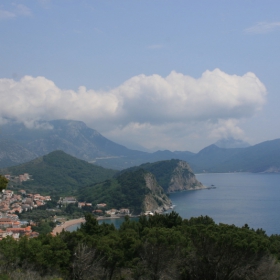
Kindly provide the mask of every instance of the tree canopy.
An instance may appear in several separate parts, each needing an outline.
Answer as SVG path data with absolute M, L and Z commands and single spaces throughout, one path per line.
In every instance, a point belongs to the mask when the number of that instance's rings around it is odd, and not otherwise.
M 8 183 L 8 181 L 4 176 L 0 175 L 0 191 L 1 191 L 7 187 Z
M 182 219 L 176 212 L 148 217 L 142 215 L 138 221 L 132 221 L 127 217 L 118 230 L 110 224 L 99 224 L 91 214 L 86 214 L 86 221 L 77 231 L 71 232 L 64 231 L 58 235 L 41 234 L 38 238 L 30 239 L 23 237 L 16 241 L 9 236 L 0 241 L 0 279 L 29 279 L 26 275 L 31 272 L 37 275 L 35 279 L 56 279 L 60 277 L 64 279 L 125 279 L 152 280 L 169 279 L 188 280 L 192 279 L 219 280 L 269 279 L 273 280 L 280 279 L 280 269 L 279 265 L 280 257 L 280 235 L 267 236 L 262 229 L 255 230 L 246 225 L 240 228 L 233 225 L 217 224 L 210 217 L 204 216 L 188 219 Z

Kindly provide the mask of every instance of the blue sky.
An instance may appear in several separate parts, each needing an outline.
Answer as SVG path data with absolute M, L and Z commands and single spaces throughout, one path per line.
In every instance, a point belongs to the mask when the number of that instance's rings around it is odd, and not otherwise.
M 110 139 L 132 148 L 187 150 L 196 152 L 223 137 L 235 137 L 253 144 L 280 137 L 279 124 L 280 117 L 279 70 L 280 28 L 279 1 L 170 1 L 165 0 L 117 1 L 25 0 L 0 2 L 0 95 L 1 99 L 0 122 L 5 123 L 7 118 L 22 122 L 31 127 L 36 127 L 36 121 L 61 118 L 81 120 Z

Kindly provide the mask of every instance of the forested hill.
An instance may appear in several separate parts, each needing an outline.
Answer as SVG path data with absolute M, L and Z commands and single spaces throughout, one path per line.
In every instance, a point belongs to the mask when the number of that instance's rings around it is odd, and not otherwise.
M 153 163 L 147 163 L 124 170 L 119 173 L 120 174 L 130 171 L 134 171 L 139 169 L 143 169 L 148 171 L 152 173 L 155 177 L 160 185 L 166 192 L 170 192 L 187 190 L 200 189 L 205 187 L 196 179 L 195 175 L 192 170 L 188 163 L 184 161 L 176 159 L 172 159 L 170 160 L 166 160 Z
M 25 173 L 28 173 L 32 175 L 32 180 L 29 180 L 23 183 L 24 188 L 28 190 L 37 191 L 41 193 L 48 193 L 69 194 L 78 189 L 79 187 L 103 181 L 112 177 L 116 172 L 115 170 L 109 169 L 94 165 L 69 155 L 62 151 L 54 151 L 47 155 L 35 159 L 27 163 L 12 167 L 2 170 L 2 173 L 17 175 Z
M 100 183 L 94 184 L 80 188 L 79 195 L 79 200 L 90 202 L 94 204 L 101 203 L 106 203 L 108 208 L 114 208 L 118 209 L 123 208 L 129 208 L 133 214 L 139 214 L 146 211 L 160 211 L 169 209 L 172 203 L 165 193 L 161 186 L 157 182 L 153 174 L 143 169 L 139 169 L 135 171 L 128 171 L 121 174 L 115 178 Z

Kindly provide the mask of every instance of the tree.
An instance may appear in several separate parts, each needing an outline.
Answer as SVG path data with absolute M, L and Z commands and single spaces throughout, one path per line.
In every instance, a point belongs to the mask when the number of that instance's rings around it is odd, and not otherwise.
M 78 280 L 87 279 L 92 279 L 92 277 L 96 277 L 96 279 L 100 278 L 102 270 L 101 266 L 102 258 L 99 257 L 96 249 L 92 248 L 85 244 L 81 243 L 80 242 L 74 252 L 74 259 L 72 263 L 72 272 L 74 279 L 80 279 Z
M 267 259 L 268 255 L 269 242 L 266 236 L 259 234 L 254 231 L 247 228 L 239 228 L 233 225 L 217 224 L 211 224 L 211 220 L 200 217 L 196 219 L 192 217 L 191 225 L 184 227 L 183 231 L 190 239 L 190 250 L 186 251 L 186 254 L 183 266 L 181 268 L 183 280 L 196 279 L 244 279 L 256 279 L 250 278 Z M 264 266 L 262 269 L 269 266 Z
M 157 227 L 151 228 L 145 228 L 143 232 L 142 243 L 140 251 L 140 261 L 135 271 L 135 275 L 137 279 L 149 279 L 153 280 L 166 279 L 176 279 L 178 276 L 178 262 L 181 258 L 181 248 L 187 246 L 187 241 L 179 231 L 175 229 L 171 228 Z
M 4 176 L 0 175 L 0 191 L 3 191 L 1 190 L 6 189 L 8 182 L 8 181 Z

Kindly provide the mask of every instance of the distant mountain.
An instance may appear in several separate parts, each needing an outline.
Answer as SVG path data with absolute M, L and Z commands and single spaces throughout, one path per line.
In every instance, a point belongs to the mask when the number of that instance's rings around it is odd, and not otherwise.
M 226 149 L 220 148 L 215 145 L 211 145 L 205 148 L 193 157 L 189 159 L 189 163 L 196 172 L 280 172 L 280 139 L 275 139 L 277 140 L 266 141 L 256 145 L 245 148 L 238 148 Z
M 0 139 L 0 168 L 20 164 L 20 163 L 29 161 L 35 158 L 36 154 L 30 151 L 16 142 L 12 140 L 10 140 Z
M 86 124 L 80 121 L 66 120 L 56 120 L 47 122 L 38 122 L 35 128 L 30 129 L 22 124 L 14 122 L 10 122 L 1 126 L 0 135 L 0 168 L 11 166 L 26 162 L 49 153 L 56 150 L 61 150 L 68 154 L 80 159 L 103 166 L 103 167 L 121 170 L 147 162 L 152 162 L 176 158 L 180 155 L 182 159 L 189 156 L 194 155 L 194 153 L 188 152 L 172 152 L 167 150 L 163 151 L 158 151 L 154 153 L 143 152 L 129 149 L 106 138 L 97 131 L 86 126 Z
M 1 138 L 12 139 L 16 140 L 23 146 L 39 155 L 46 154 L 54 150 L 71 150 L 72 153 L 77 153 L 81 157 L 87 160 L 97 157 L 118 156 L 122 155 L 126 156 L 132 151 L 123 146 L 115 143 L 102 136 L 100 133 L 93 129 L 89 128 L 82 121 L 60 120 L 53 120 L 55 121 L 44 122 L 43 125 L 35 129 L 29 129 L 22 124 L 14 123 L 10 123 L 2 126 L 1 133 Z M 142 152 L 135 151 L 136 155 L 137 154 Z
M 31 192 L 49 193 L 56 194 L 72 194 L 80 187 L 106 180 L 112 177 L 116 172 L 115 170 L 107 169 L 89 163 L 71 156 L 62 151 L 54 151 L 47 155 L 35 159 L 27 163 L 5 169 L 0 173 L 10 174 L 16 176 L 26 173 L 32 175 L 31 180 L 21 183 L 24 185 L 21 187 Z
M 223 139 L 215 144 L 206 147 L 196 154 L 186 151 L 178 151 L 172 152 L 167 150 L 150 153 L 129 149 L 110 140 L 104 137 L 97 131 L 86 126 L 83 122 L 66 120 L 57 120 L 53 121 L 37 123 L 37 129 L 28 129 L 23 124 L 13 123 L 9 123 L 1 126 L 0 135 L 0 168 L 16 165 L 26 162 L 49 153 L 56 150 L 61 150 L 68 154 L 80 159 L 108 168 L 120 170 L 150 162 L 151 163 L 164 160 L 179 159 L 188 162 L 195 173 L 200 172 L 280 172 L 279 154 L 280 150 L 278 146 L 279 139 L 264 142 L 253 146 L 245 147 L 248 143 L 231 138 Z
M 218 140 L 215 144 L 216 146 L 220 148 L 225 148 L 229 149 L 230 148 L 243 148 L 252 146 L 248 143 L 242 140 L 233 138 L 234 137 L 227 137 L 229 138 L 225 138 Z

